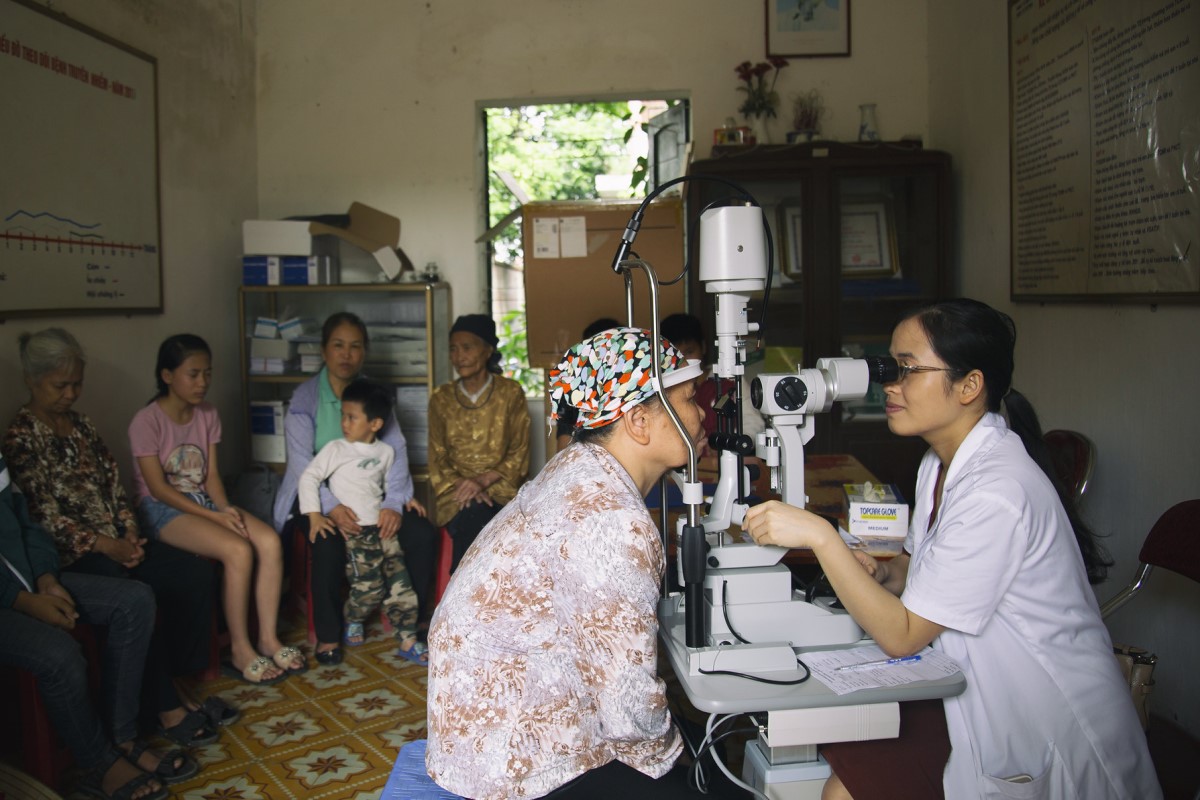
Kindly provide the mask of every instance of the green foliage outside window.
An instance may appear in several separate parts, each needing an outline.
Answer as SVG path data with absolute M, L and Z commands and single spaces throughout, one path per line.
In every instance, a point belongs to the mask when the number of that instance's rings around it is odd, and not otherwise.
M 544 370 L 529 367 L 525 308 L 506 312 L 500 319 L 497 332 L 499 343 L 499 350 L 502 356 L 501 365 L 505 375 L 521 384 L 527 396 L 540 395 L 544 388 Z
M 594 102 L 485 109 L 488 174 L 488 226 L 495 225 L 516 207 L 517 202 L 495 173 L 510 172 L 533 200 L 542 201 L 598 200 L 596 177 L 603 174 L 630 175 L 631 179 L 622 196 L 627 199 L 641 199 L 647 190 L 647 161 L 630 152 L 630 140 L 642 123 L 628 102 Z M 514 310 L 493 309 L 500 313 L 498 333 L 505 374 L 523 384 L 527 394 L 539 394 L 543 391 L 544 371 L 528 367 L 525 314 L 524 307 Z M 492 241 L 494 268 L 519 267 L 522 257 L 520 221 L 511 223 Z

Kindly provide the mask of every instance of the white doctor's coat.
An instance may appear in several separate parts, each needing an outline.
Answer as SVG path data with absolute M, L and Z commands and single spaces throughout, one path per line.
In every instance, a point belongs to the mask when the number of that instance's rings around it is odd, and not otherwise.
M 1162 796 L 1133 705 L 1117 665 L 1069 523 L 1053 487 L 999 414 L 987 414 L 964 440 L 948 468 L 936 524 L 927 531 L 940 462 L 931 450 L 920 466 L 914 515 L 905 549 L 913 555 L 902 601 L 911 612 L 948 628 L 933 644 L 962 664 L 968 687 L 961 696 L 944 700 L 952 752 L 944 776 L 945 798 L 1054 798 L 1154 800 Z M 1019 775 L 1032 776 L 1033 783 L 1016 784 L 1003 779 Z

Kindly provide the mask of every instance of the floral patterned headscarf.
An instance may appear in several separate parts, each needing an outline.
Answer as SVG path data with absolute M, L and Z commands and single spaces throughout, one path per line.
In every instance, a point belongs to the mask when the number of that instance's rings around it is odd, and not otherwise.
M 587 429 L 600 428 L 613 422 L 656 393 L 653 378 L 653 352 L 651 332 L 641 328 L 621 327 L 604 331 L 574 346 L 566 352 L 560 364 L 549 372 L 552 419 L 557 419 L 557 409 L 563 402 L 580 410 L 576 427 Z M 664 389 L 701 376 L 699 361 L 688 362 L 679 350 L 663 338 L 661 372 Z

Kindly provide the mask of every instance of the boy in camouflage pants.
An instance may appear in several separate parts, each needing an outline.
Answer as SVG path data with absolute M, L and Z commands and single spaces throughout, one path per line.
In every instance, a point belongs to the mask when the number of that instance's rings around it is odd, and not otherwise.
M 391 396 L 384 387 L 359 379 L 343 390 L 341 426 L 344 438 L 327 443 L 304 471 L 299 483 L 299 508 L 309 519 L 311 540 L 320 535 L 339 535 L 335 524 L 320 511 L 319 486 L 325 479 L 337 501 L 353 510 L 362 529 L 358 535 L 346 536 L 346 571 L 351 587 L 343 612 L 347 623 L 345 639 L 348 645 L 362 644 L 365 618 L 380 602 L 400 644 L 398 655 L 423 667 L 427 662 L 426 647 L 416 637 L 418 604 L 395 533 L 381 535 L 378 523 L 388 472 L 396 455 L 391 446 L 375 437 L 384 425 L 391 408 Z

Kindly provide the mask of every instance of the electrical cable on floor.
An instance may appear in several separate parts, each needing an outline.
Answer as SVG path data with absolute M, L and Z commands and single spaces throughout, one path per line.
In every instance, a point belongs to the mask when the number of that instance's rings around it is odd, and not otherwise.
M 692 765 L 688 771 L 688 777 L 689 785 L 692 785 L 691 781 L 694 773 L 698 774 L 701 781 L 707 783 L 707 776 L 704 771 L 703 767 L 697 767 L 698 759 L 697 755 L 698 751 L 697 746 L 693 744 L 686 731 L 686 727 L 683 723 L 682 713 L 677 713 L 672 710 L 671 715 L 675 723 L 677 729 L 692 758 Z
M 707 751 L 712 750 L 712 759 L 717 766 L 733 784 L 751 793 L 762 800 L 769 800 L 766 795 L 743 781 L 735 777 L 713 749 L 716 744 L 731 735 L 749 733 L 756 733 L 760 730 L 758 726 L 732 729 L 714 737 L 713 734 L 719 726 L 729 720 L 742 714 L 731 714 L 717 721 L 717 714 L 711 714 L 707 726 L 706 744 L 700 749 L 701 758 Z
M 737 714 L 730 714 L 713 724 L 713 719 L 718 715 L 714 714 L 709 715 L 706 725 L 706 732 L 699 745 L 694 752 L 694 756 L 692 765 L 688 772 L 688 784 L 700 792 L 706 794 L 709 780 L 702 763 L 702 757 L 707 748 L 713 731 L 728 720 L 736 718 Z

